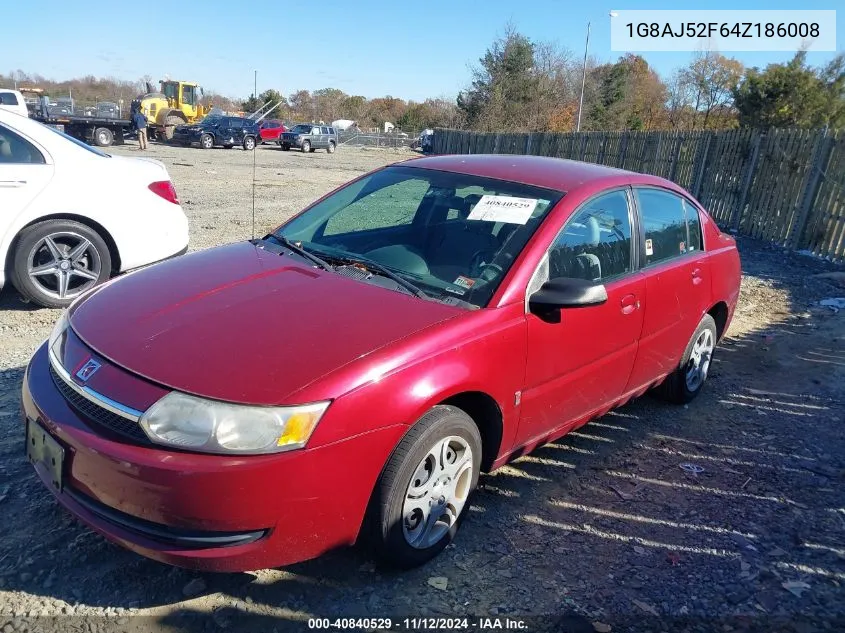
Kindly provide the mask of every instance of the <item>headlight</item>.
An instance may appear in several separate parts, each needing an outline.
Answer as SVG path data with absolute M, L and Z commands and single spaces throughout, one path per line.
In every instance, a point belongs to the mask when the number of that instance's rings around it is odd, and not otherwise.
M 140 424 L 150 439 L 154 442 L 181 448 L 212 453 L 256 454 L 275 453 L 304 447 L 330 402 L 321 402 L 307 405 L 287 407 L 267 407 L 240 405 L 205 399 L 178 392 L 172 392 L 162 398 L 146 411 L 140 420 Z
M 69 325 L 68 312 L 67 310 L 63 310 L 61 314 L 55 323 L 48 340 L 48 350 L 51 350 L 56 341 L 60 338 Z

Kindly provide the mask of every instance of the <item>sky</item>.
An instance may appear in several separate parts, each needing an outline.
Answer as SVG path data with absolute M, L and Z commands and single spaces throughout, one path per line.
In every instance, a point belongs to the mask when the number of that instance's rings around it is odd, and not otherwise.
M 62 0 L 41 0 L 37 2 L 7 2 L 3 8 L 4 35 L 0 58 L 2 72 L 21 70 L 56 80 L 90 75 L 135 80 L 145 75 L 199 82 L 206 89 L 238 99 L 252 94 L 256 70 L 258 93 L 272 87 L 286 96 L 296 90 L 331 87 L 370 98 L 388 95 L 417 101 L 430 97 L 454 98 L 470 81 L 470 69 L 509 22 L 532 40 L 556 42 L 583 57 L 587 22 L 592 23 L 588 53 L 600 62 L 613 61 L 623 53 L 611 51 L 609 11 L 627 9 L 836 9 L 838 2 L 748 0 L 738 7 L 735 1 L 692 2 L 655 0 L 626 1 L 622 0 L 346 0 L 278 0 L 173 2 L 163 5 L 123 2 L 117 15 L 109 10 L 96 20 L 96 10 Z M 675 68 L 688 63 L 693 53 L 653 52 L 641 54 L 657 72 L 667 79 Z M 790 60 L 792 53 L 734 53 L 722 51 L 752 67 Z M 837 49 L 845 51 L 845 10 L 837 14 Z M 816 67 L 830 60 L 836 53 L 809 53 L 808 62 Z

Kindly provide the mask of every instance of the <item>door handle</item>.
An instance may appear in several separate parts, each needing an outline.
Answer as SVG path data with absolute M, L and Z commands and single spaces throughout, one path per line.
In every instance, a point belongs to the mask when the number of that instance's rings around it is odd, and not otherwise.
M 694 285 L 699 285 L 703 280 L 701 276 L 701 271 L 699 268 L 695 268 L 692 272 L 692 281 Z
M 633 294 L 629 294 L 622 298 L 620 303 L 621 307 L 621 312 L 625 315 L 630 314 L 636 310 L 640 308 L 640 302 L 637 297 Z
M 7 180 L 5 181 L 0 181 L 0 187 L 11 188 L 16 187 L 20 187 L 26 184 L 28 182 L 24 180 Z

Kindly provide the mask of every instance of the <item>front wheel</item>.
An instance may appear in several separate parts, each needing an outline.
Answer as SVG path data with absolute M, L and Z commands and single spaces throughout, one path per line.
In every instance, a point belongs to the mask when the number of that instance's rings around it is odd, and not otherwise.
M 301 147 L 301 151 L 304 153 L 312 151 L 311 150 L 311 144 L 308 140 L 304 141 Z
M 290 149 L 290 145 L 285 143 L 286 144 L 281 144 L 280 146 L 283 152 L 284 151 L 289 151 Z
M 684 404 L 692 401 L 701 391 L 708 376 L 717 340 L 717 328 L 714 320 L 709 314 L 705 314 L 692 336 L 685 350 L 678 368 L 671 374 L 667 378 L 659 388 L 660 394 L 670 401 L 679 404 Z
M 375 555 L 385 564 L 404 569 L 418 566 L 437 556 L 453 539 L 467 512 L 469 497 L 476 487 L 480 471 L 482 442 L 477 426 L 465 412 L 453 406 L 439 405 L 432 408 L 411 428 L 392 454 L 377 485 L 373 500 L 370 536 Z
M 99 234 L 85 224 L 69 220 L 47 220 L 33 225 L 23 230 L 18 238 L 13 257 L 12 281 L 17 289 L 27 299 L 43 307 L 56 308 L 66 307 L 78 296 L 109 278 L 112 266 L 111 257 L 107 244 Z
M 256 146 L 256 142 L 254 137 L 248 136 L 243 139 L 243 146 L 244 150 L 249 151 L 254 150 Z
M 213 148 L 214 142 L 214 138 L 209 134 L 203 133 L 200 139 L 200 144 L 203 149 L 209 149 Z

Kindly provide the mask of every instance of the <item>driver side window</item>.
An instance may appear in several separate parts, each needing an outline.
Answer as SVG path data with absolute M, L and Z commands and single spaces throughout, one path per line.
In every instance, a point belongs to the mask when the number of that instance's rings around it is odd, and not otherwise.
M 569 219 L 557 237 L 549 253 L 549 278 L 566 277 L 603 282 L 631 272 L 631 228 L 628 199 L 625 190 L 616 190 L 590 200 Z

